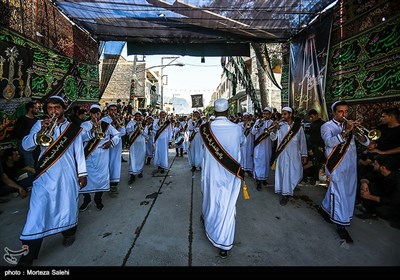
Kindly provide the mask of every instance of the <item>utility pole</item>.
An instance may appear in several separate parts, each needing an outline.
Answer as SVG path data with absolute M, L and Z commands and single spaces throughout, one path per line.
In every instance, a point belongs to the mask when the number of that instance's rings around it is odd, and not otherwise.
M 164 78 L 163 71 L 164 67 L 168 66 L 177 59 L 180 57 L 176 56 L 173 56 L 171 57 L 162 57 L 161 60 L 161 69 L 160 73 L 161 77 L 160 91 L 161 95 L 161 110 L 164 110 Z M 164 65 L 164 59 L 173 59 L 168 64 Z
M 137 81 L 136 71 L 137 65 L 137 55 L 134 55 L 133 65 L 132 76 L 131 85 L 131 89 L 129 97 L 129 101 L 128 104 L 130 104 L 133 100 L 134 102 L 134 97 L 136 93 Z M 135 104 L 132 105 L 133 109 L 135 110 Z

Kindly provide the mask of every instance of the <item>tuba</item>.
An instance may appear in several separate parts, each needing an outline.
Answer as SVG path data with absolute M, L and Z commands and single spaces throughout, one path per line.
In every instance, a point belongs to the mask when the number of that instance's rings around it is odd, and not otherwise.
M 54 133 L 54 130 L 57 124 L 57 116 L 54 114 L 53 114 L 50 119 L 50 121 L 49 125 L 43 133 L 38 135 L 37 141 L 41 146 L 46 147 L 50 146 L 53 141 L 53 139 L 52 137 Z
M 245 125 L 245 128 L 248 129 L 250 129 L 252 126 L 251 120 L 249 123 L 248 121 Z

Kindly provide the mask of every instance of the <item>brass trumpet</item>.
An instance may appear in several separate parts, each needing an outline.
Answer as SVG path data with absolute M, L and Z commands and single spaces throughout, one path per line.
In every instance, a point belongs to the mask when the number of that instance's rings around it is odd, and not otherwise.
M 274 132 L 278 129 L 279 129 L 282 124 L 282 122 L 279 122 L 275 124 L 268 127 L 264 129 L 264 133 L 267 134 L 271 134 L 269 133 Z
M 247 122 L 245 125 L 246 130 L 247 129 L 250 129 L 252 127 L 252 123 L 251 122 Z
M 94 132 L 96 139 L 100 139 L 101 140 L 105 138 L 105 134 L 102 130 L 101 125 L 98 125 L 98 121 L 96 118 L 96 122 L 92 122 L 92 124 L 95 128 Z
M 354 126 L 357 130 L 357 134 L 364 136 L 366 134 L 364 133 L 368 133 L 366 135 L 369 139 L 374 140 L 378 140 L 381 136 L 381 131 L 377 129 L 373 129 L 369 130 L 360 124 L 355 124 Z M 343 117 L 343 120 L 347 122 L 349 121 L 347 118 Z
M 38 135 L 37 137 L 37 141 L 41 146 L 46 147 L 50 146 L 53 141 L 53 139 L 52 137 L 54 133 L 54 130 L 57 124 L 57 116 L 54 114 L 53 114 L 50 119 L 50 123 L 49 125 L 43 133 Z

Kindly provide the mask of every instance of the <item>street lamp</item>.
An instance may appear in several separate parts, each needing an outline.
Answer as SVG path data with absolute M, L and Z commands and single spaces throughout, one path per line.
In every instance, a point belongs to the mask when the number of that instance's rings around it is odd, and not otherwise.
M 174 64 L 170 64 L 176 60 L 177 59 L 181 57 L 177 56 L 166 56 L 161 58 L 161 69 L 160 73 L 161 79 L 160 89 L 161 97 L 161 110 L 164 110 L 164 93 L 163 91 L 164 89 L 163 84 L 164 86 L 163 79 L 164 75 L 163 74 L 163 68 L 167 66 L 171 66 Z M 164 64 L 164 59 L 172 59 L 172 61 L 165 65 Z M 180 65 L 178 66 L 184 66 L 182 65 L 184 64 Z

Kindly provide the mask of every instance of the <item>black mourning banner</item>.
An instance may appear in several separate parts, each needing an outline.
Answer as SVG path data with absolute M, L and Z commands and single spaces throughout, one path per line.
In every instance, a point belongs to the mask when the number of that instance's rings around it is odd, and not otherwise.
M 203 95 L 201 94 L 197 94 L 199 95 L 191 95 L 192 103 L 192 108 L 203 107 Z

